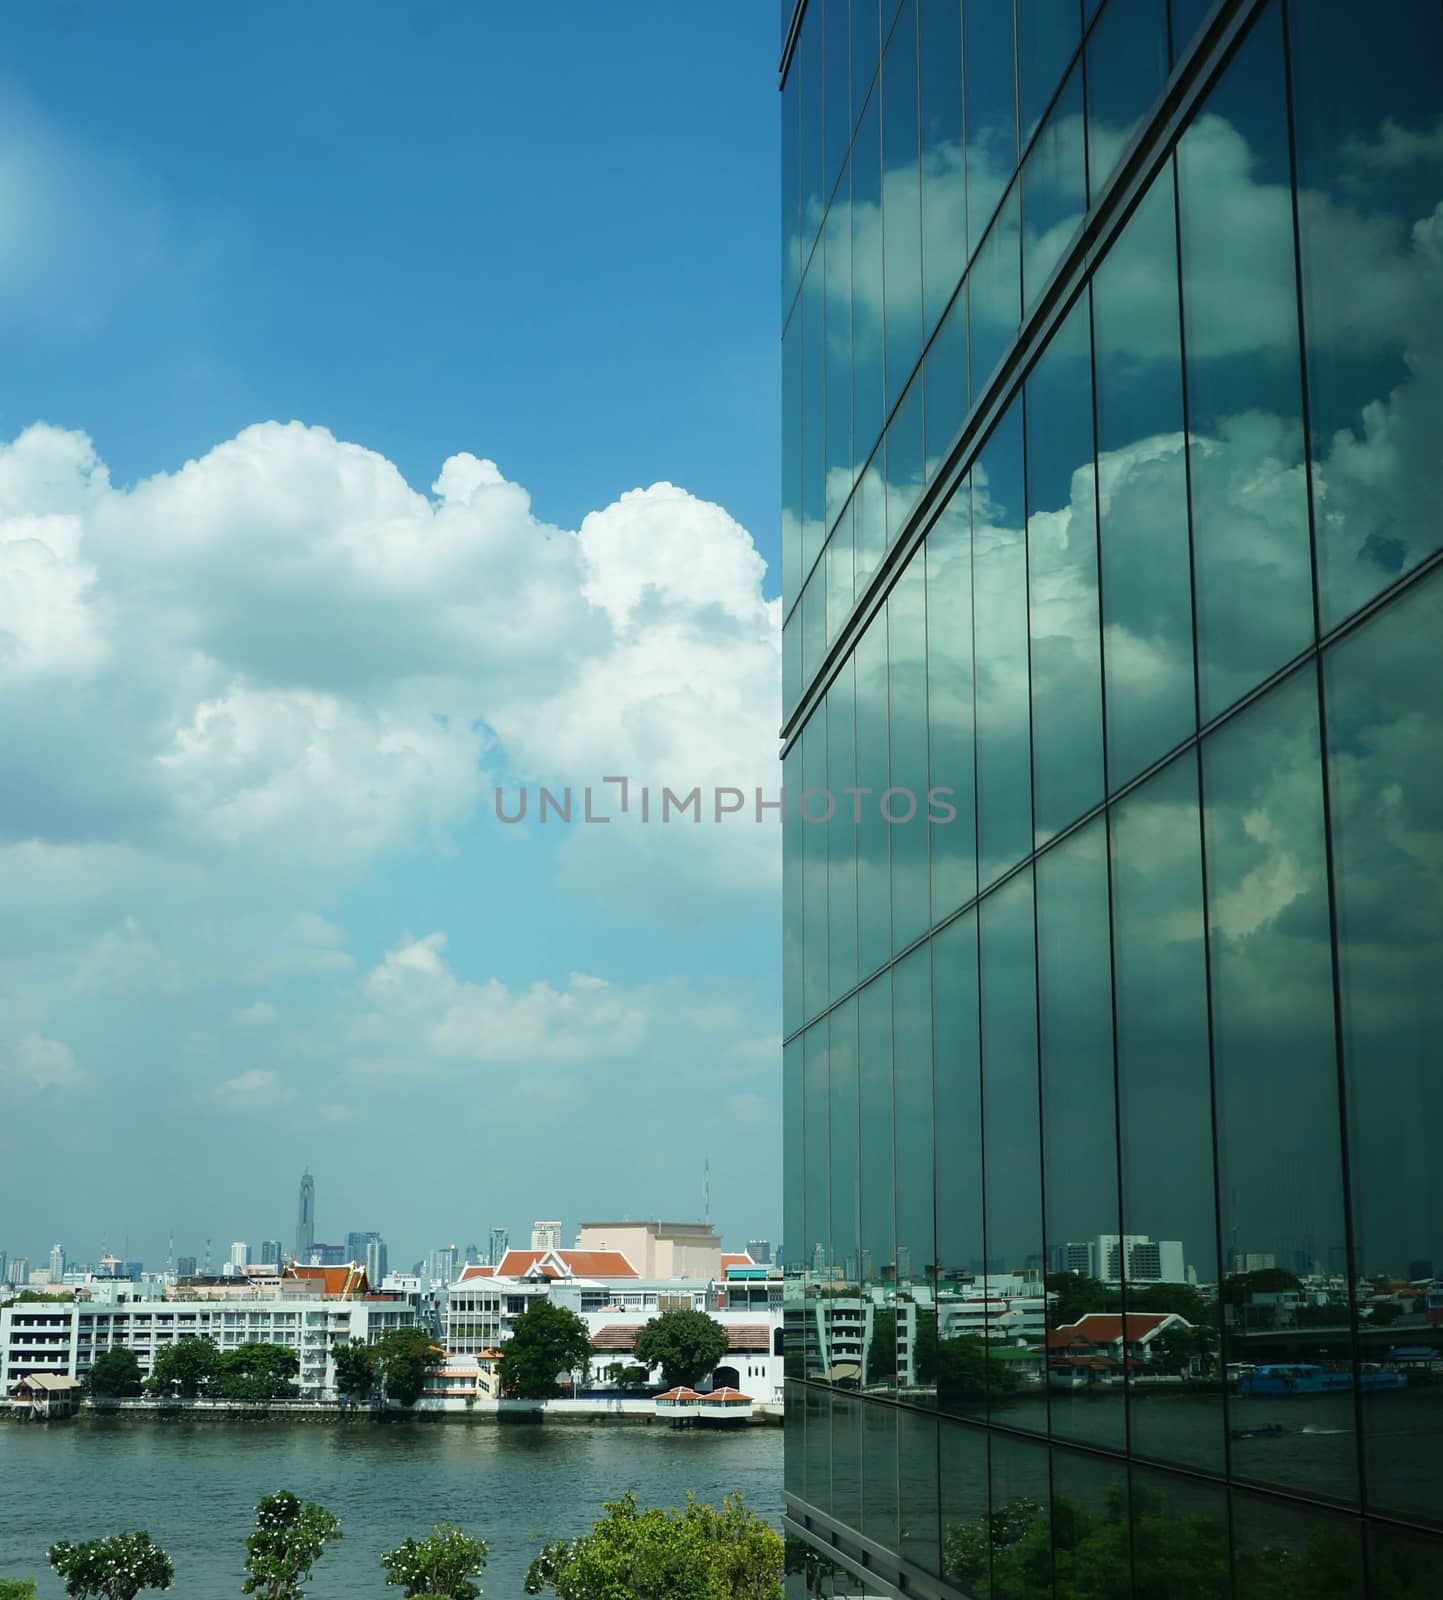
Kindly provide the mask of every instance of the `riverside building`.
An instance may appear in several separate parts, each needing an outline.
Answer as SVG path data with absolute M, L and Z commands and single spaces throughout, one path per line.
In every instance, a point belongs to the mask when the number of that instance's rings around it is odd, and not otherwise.
M 818 1552 L 835 1593 L 1044 1596 L 1095 1593 L 1200 1597 L 1305 1592 L 1348 1599 L 1443 1594 L 1443 1208 L 1443 878 L 1443 7 L 1420 0 L 784 0 L 782 26 L 784 784 L 788 798 L 824 789 L 838 802 L 786 810 L 784 882 L 788 1531 Z M 843 791 L 921 796 L 951 789 L 956 820 L 857 805 Z

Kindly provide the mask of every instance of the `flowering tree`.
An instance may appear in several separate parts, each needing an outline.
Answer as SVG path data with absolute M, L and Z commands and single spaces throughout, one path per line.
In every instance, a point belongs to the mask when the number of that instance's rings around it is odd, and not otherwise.
M 155 1545 L 146 1531 L 119 1534 L 77 1545 L 63 1540 L 50 1547 L 47 1558 L 58 1575 L 66 1580 L 66 1594 L 76 1600 L 97 1596 L 104 1600 L 131 1600 L 143 1589 L 169 1589 L 173 1576 L 173 1564 L 164 1550 Z
M 242 1586 L 242 1594 L 261 1594 L 265 1600 L 302 1600 L 302 1584 L 309 1580 L 312 1568 L 324 1553 L 327 1544 L 342 1537 L 339 1521 L 330 1511 L 313 1503 L 302 1503 L 297 1496 L 284 1491 L 264 1498 L 256 1509 L 256 1529 L 247 1540 L 246 1578 Z
M 433 1597 L 437 1600 L 477 1600 L 482 1591 L 471 1579 L 480 1575 L 486 1565 L 488 1550 L 485 1541 L 467 1536 L 464 1531 L 448 1523 L 437 1523 L 425 1539 L 406 1538 L 404 1544 L 380 1557 L 388 1585 L 403 1585 L 406 1600 L 415 1600 L 419 1597 Z

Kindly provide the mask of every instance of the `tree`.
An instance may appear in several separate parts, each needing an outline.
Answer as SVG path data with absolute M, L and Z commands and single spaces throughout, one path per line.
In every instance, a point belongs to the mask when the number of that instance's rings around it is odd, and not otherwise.
M 678 1308 L 663 1312 L 642 1327 L 635 1338 L 634 1353 L 637 1361 L 649 1368 L 660 1366 L 666 1386 L 693 1386 L 720 1363 L 726 1354 L 729 1342 L 726 1330 L 705 1312 L 688 1308 Z
M 101 1353 L 95 1360 L 86 1376 L 87 1391 L 91 1396 L 101 1398 L 117 1398 L 137 1395 L 141 1392 L 142 1382 L 140 1364 L 133 1350 L 126 1346 L 112 1346 Z
M 1085 1315 L 1098 1312 L 1117 1312 L 1121 1310 L 1121 1296 L 1117 1290 L 1094 1278 L 1075 1272 L 1047 1274 L 1044 1287 L 1049 1297 L 1048 1324 L 1055 1327 L 1073 1323 Z
M 66 1594 L 76 1600 L 86 1597 L 99 1597 L 103 1600 L 130 1600 L 143 1589 L 169 1589 L 174 1573 L 173 1564 L 165 1551 L 153 1543 L 148 1532 L 140 1531 L 97 1539 L 78 1545 L 63 1540 L 49 1547 L 48 1562 L 66 1583 Z
M 1128 1312 L 1172 1312 L 1195 1326 L 1215 1323 L 1217 1319 L 1216 1311 L 1199 1290 L 1188 1284 L 1153 1284 L 1142 1287 L 1129 1285 L 1127 1293 L 1127 1308 Z
M 558 1374 L 588 1370 L 591 1353 L 590 1335 L 585 1323 L 576 1313 L 543 1300 L 537 1300 L 518 1321 L 512 1337 L 506 1344 L 497 1370 L 504 1395 L 527 1399 L 546 1399 L 560 1393 Z
M 939 1400 L 945 1404 L 984 1399 L 990 1392 L 993 1396 L 1015 1392 L 1020 1386 L 1021 1378 L 1008 1364 L 991 1355 L 984 1340 L 974 1335 L 959 1335 L 938 1341 L 936 1356 L 937 1388 Z
M 388 1585 L 403 1585 L 406 1600 L 477 1600 L 483 1591 L 471 1580 L 481 1574 L 487 1563 L 488 1548 L 484 1540 L 467 1536 L 461 1529 L 445 1522 L 435 1524 L 427 1537 L 419 1541 L 408 1537 L 403 1544 L 380 1558 Z
M 897 1369 L 897 1315 L 893 1310 L 874 1310 L 872 1314 L 871 1330 L 865 1353 L 865 1384 L 872 1385 L 893 1382 Z
M 1198 1343 L 1193 1329 L 1174 1326 L 1162 1328 L 1147 1345 L 1148 1357 L 1167 1372 L 1184 1373 L 1199 1353 Z
M 532 1563 L 523 1588 L 531 1596 L 549 1588 L 562 1600 L 782 1600 L 784 1548 L 782 1539 L 765 1521 L 746 1509 L 741 1496 L 725 1497 L 721 1511 L 689 1498 L 684 1510 L 639 1509 L 634 1495 L 628 1491 L 621 1500 L 603 1505 L 607 1514 L 586 1536 L 547 1544 Z
M 150 1376 L 143 1385 L 149 1391 L 165 1395 L 175 1392 L 186 1398 L 193 1398 L 204 1391 L 215 1379 L 220 1354 L 212 1341 L 202 1338 L 184 1337 L 158 1349 L 152 1359 Z
M 299 1392 L 296 1380 L 299 1369 L 299 1358 L 296 1352 L 284 1346 L 257 1341 L 248 1341 L 220 1355 L 217 1365 L 217 1388 L 224 1397 L 237 1400 L 263 1401 L 296 1396 Z
M 336 1386 L 340 1395 L 359 1400 L 370 1395 L 376 1386 L 376 1364 L 374 1348 L 359 1340 L 352 1340 L 336 1345 L 332 1352 L 336 1373 Z
M 445 1354 L 434 1345 L 425 1329 L 411 1327 L 398 1329 L 386 1335 L 371 1348 L 372 1371 L 379 1376 L 386 1399 L 408 1406 L 413 1404 L 423 1392 L 427 1374 L 439 1365 Z
M 611 1363 L 607 1369 L 607 1375 L 616 1387 L 629 1391 L 638 1391 L 649 1387 L 650 1373 L 646 1367 L 618 1363 Z
M 327 1544 L 342 1537 L 339 1521 L 332 1513 L 315 1503 L 302 1503 L 297 1496 L 283 1490 L 261 1500 L 256 1509 L 256 1530 L 249 1536 L 242 1594 L 261 1594 L 264 1600 L 299 1600 L 315 1564 L 324 1553 Z
M 34 1580 L 22 1579 L 0 1578 L 0 1600 L 35 1600 Z

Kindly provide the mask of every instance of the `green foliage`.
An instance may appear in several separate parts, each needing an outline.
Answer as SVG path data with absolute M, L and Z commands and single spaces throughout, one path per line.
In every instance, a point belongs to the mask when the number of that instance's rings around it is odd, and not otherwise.
M 1266 1268 L 1248 1272 L 1228 1275 L 1223 1282 L 1220 1294 L 1226 1303 L 1235 1307 L 1245 1305 L 1256 1293 L 1275 1293 L 1295 1291 L 1301 1289 L 1301 1280 L 1293 1274 L 1279 1268 Z
M 48 1561 L 57 1574 L 66 1581 L 66 1594 L 74 1600 L 97 1596 L 104 1600 L 130 1600 L 143 1589 L 169 1589 L 174 1573 L 173 1564 L 164 1550 L 154 1544 L 147 1532 L 139 1531 L 93 1540 L 77 1545 L 65 1540 L 54 1544 L 48 1551 Z
M 150 1375 L 143 1386 L 150 1392 L 168 1396 L 174 1392 L 185 1398 L 194 1398 L 205 1391 L 214 1381 L 218 1372 L 219 1352 L 211 1339 L 184 1337 L 157 1349 L 152 1360 Z
M 1211 1328 L 1217 1321 L 1216 1309 L 1206 1299 L 1200 1291 L 1188 1284 L 1154 1284 L 1139 1288 L 1129 1288 L 1127 1296 L 1127 1311 L 1132 1312 L 1172 1312 L 1198 1328 Z
M 426 1375 L 440 1365 L 444 1353 L 437 1349 L 425 1329 L 412 1327 L 398 1329 L 386 1335 L 370 1348 L 373 1371 L 379 1378 L 386 1398 L 407 1406 L 414 1404 L 423 1392 Z
M 939 1399 L 945 1402 L 979 1400 L 990 1394 L 997 1396 L 1015 1392 L 1021 1385 L 1021 1377 L 1009 1364 L 992 1356 L 984 1340 L 974 1335 L 960 1335 L 938 1341 L 936 1351 L 936 1380 Z
M 477 1600 L 483 1591 L 471 1580 L 481 1574 L 487 1562 L 488 1548 L 485 1541 L 467 1536 L 462 1530 L 448 1523 L 436 1523 L 425 1539 L 406 1538 L 404 1544 L 380 1557 L 388 1585 L 403 1585 L 406 1600 Z
M 333 1514 L 315 1503 L 303 1503 L 295 1495 L 282 1491 L 262 1499 L 256 1509 L 256 1530 L 249 1536 L 242 1594 L 260 1594 L 264 1600 L 299 1600 L 315 1564 L 324 1553 L 327 1544 L 342 1537 L 339 1521 Z
M 134 1396 L 141 1392 L 142 1383 L 140 1364 L 133 1350 L 125 1346 L 112 1346 L 101 1353 L 94 1361 L 85 1379 L 87 1391 L 92 1397 L 111 1398 Z
M 546 1546 L 532 1563 L 523 1588 L 531 1596 L 550 1588 L 561 1600 L 782 1600 L 784 1549 L 780 1536 L 762 1519 L 746 1509 L 741 1496 L 725 1497 L 721 1511 L 689 1498 L 684 1510 L 640 1509 L 630 1491 L 620 1501 L 605 1504 L 606 1517 L 594 1525 L 591 1533 L 570 1541 L 556 1541 Z
M 1096 1279 L 1077 1273 L 1049 1273 L 1045 1279 L 1045 1289 L 1049 1296 L 1056 1296 L 1049 1304 L 1048 1321 L 1050 1326 L 1059 1326 L 1076 1322 L 1082 1316 L 1093 1313 L 1116 1313 L 1122 1310 L 1121 1293 Z
M 33 1580 L 23 1579 L 0 1578 L 0 1600 L 35 1600 L 35 1586 Z
M 587 1372 L 591 1355 L 590 1337 L 585 1321 L 568 1309 L 538 1299 L 517 1322 L 512 1338 L 506 1342 L 497 1370 L 504 1395 L 527 1399 L 549 1399 L 560 1392 L 558 1375 L 574 1371 Z
M 248 1341 L 220 1355 L 217 1367 L 217 1388 L 222 1396 L 229 1399 L 263 1401 L 296 1396 L 299 1392 L 296 1380 L 299 1369 L 299 1358 L 295 1351 L 283 1346 L 257 1341 Z
M 334 1346 L 332 1353 L 336 1371 L 336 1384 L 339 1394 L 352 1398 L 363 1398 L 370 1395 L 376 1386 L 376 1361 L 373 1348 L 358 1340 L 351 1340 Z
M 635 1338 L 634 1353 L 637 1361 L 649 1368 L 660 1366 L 666 1386 L 693 1386 L 723 1360 L 728 1348 L 728 1337 L 724 1328 L 705 1312 L 688 1308 L 678 1308 L 663 1312 L 644 1325 Z
M 632 1365 L 628 1366 L 622 1363 L 612 1363 L 607 1370 L 608 1375 L 614 1385 L 624 1390 L 636 1391 L 648 1388 L 650 1377 L 648 1368 Z
M 50 1294 L 28 1289 L 24 1289 L 6 1303 L 14 1305 L 41 1303 L 55 1303 L 74 1304 L 74 1296 L 70 1294 Z
M 875 1310 L 872 1315 L 871 1332 L 865 1355 L 865 1384 L 872 1385 L 894 1381 L 897 1369 L 896 1312 L 889 1310 Z

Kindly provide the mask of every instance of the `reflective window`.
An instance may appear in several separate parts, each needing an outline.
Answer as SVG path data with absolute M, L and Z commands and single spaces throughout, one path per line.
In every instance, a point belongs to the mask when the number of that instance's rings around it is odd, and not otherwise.
M 1304 1510 L 1244 1493 L 1232 1494 L 1232 1538 L 1234 1550 L 1234 1600 L 1276 1600 L 1281 1573 L 1298 1574 L 1302 1581 L 1294 1585 L 1314 1600 L 1352 1600 L 1364 1593 L 1363 1564 L 1358 1523 L 1319 1511 Z
M 1092 285 L 1108 774 L 1111 787 L 1126 783 L 1196 728 L 1186 459 L 1176 265 L 1174 190 L 1170 167 L 1155 182 L 1099 268 Z
M 972 397 L 976 400 L 1001 359 L 1014 342 L 1019 328 L 1021 283 L 1019 221 L 1019 186 L 1014 183 L 999 211 L 992 228 L 983 241 L 967 279 L 969 310 L 969 353 Z
M 968 409 L 969 391 L 967 332 L 967 296 L 964 288 L 958 293 L 936 333 L 925 360 L 925 425 L 926 475 L 929 482 L 937 473 Z
M 1040 1133 L 1032 874 L 1024 870 L 980 903 L 980 994 L 985 1174 L 985 1288 L 1040 1299 L 1044 1262 L 1041 1206 Z M 1024 1313 L 1020 1304 L 1015 1314 L 988 1317 L 986 1364 L 991 1419 L 1046 1432 L 1046 1395 L 1026 1343 Z
M 942 1542 L 942 1575 L 966 1593 L 982 1593 L 988 1578 L 988 1543 L 989 1485 L 987 1436 L 983 1431 L 941 1424 L 939 1438 L 940 1498 Z
M 1038 1003 L 1047 1259 L 1054 1273 L 1047 1281 L 1058 1297 L 1048 1308 L 1048 1329 L 1057 1343 L 1048 1355 L 1052 1434 L 1116 1449 L 1124 1447 L 1122 1366 L 1115 1351 L 1100 1351 L 1086 1312 L 1122 1308 L 1115 1291 L 1105 1307 L 1095 1285 L 1110 1266 L 1099 1243 L 1120 1235 L 1110 960 L 1107 837 L 1101 817 L 1036 863 Z
M 1021 179 L 1023 306 L 1030 310 L 1078 231 L 1087 207 L 1087 182 L 1081 63 L 1074 69 L 1026 158 Z
M 825 549 L 826 625 L 826 646 L 830 646 L 841 633 L 853 606 L 855 581 L 853 529 L 853 507 L 850 501 L 832 532 Z
M 804 265 L 822 221 L 827 195 L 825 164 L 824 83 L 824 7 L 810 4 L 804 11 L 792 69 L 800 78 L 800 154 L 803 237 L 802 261 Z
M 1329 628 L 1443 543 L 1437 508 L 1443 497 L 1443 461 L 1436 447 L 1443 422 L 1443 254 L 1432 241 L 1443 194 L 1443 9 L 1395 0 L 1369 6 L 1363 27 L 1354 8 L 1334 0 L 1310 0 L 1289 10 L 1310 426 L 1322 625 Z
M 1079 0 L 1016 0 L 1016 22 L 1021 138 L 1024 147 L 1039 125 L 1080 41 L 1081 10 Z
M 850 97 L 849 22 L 850 0 L 825 0 L 824 17 L 825 91 L 825 111 L 824 156 L 825 186 L 829 193 L 843 166 L 852 129 Z
M 962 275 L 968 255 L 964 159 L 961 34 L 961 7 L 956 0 L 918 0 L 919 42 L 919 91 L 921 156 L 924 335 L 935 327 Z
M 1203 23 L 1214 8 L 1215 0 L 1170 0 L 1172 55 L 1174 63 L 1181 59 L 1193 45 Z
M 891 407 L 901 393 L 921 351 L 921 232 L 916 25 L 916 0 L 905 0 L 885 52 L 882 71 L 883 167 L 884 236 L 885 240 L 886 404 Z
M 801 1360 L 804 1310 L 798 1303 L 797 1287 L 802 1281 L 801 1269 L 809 1250 L 806 1219 L 805 1095 L 803 1077 L 803 1039 L 799 1036 L 788 1041 L 783 1048 L 783 1127 L 784 1151 L 783 1198 L 783 1259 L 787 1272 L 785 1283 L 785 1376 L 802 1377 L 804 1369 Z M 790 1408 L 792 1390 L 788 1385 L 788 1404 Z M 792 1467 L 792 1455 L 788 1452 L 788 1469 Z M 787 1421 L 789 1427 L 792 1419 L 789 1408 Z
M 936 1251 L 934 1226 L 933 1079 L 931 1024 L 931 953 L 925 946 L 914 951 L 893 969 L 896 1252 L 894 1275 L 898 1387 L 912 1403 L 930 1405 L 935 1382 L 935 1323 L 927 1327 L 925 1341 L 919 1317 L 933 1311 L 932 1272 Z
M 1313 637 L 1307 491 L 1304 474 L 1293 223 L 1279 3 L 1261 16 L 1177 147 L 1190 475 L 1201 714 L 1207 721 L 1297 654 Z
M 1293 1460 L 1268 1453 L 1265 1438 L 1244 1436 L 1232 1448 L 1233 1476 L 1346 1500 L 1356 1496 L 1350 1289 L 1343 1204 L 1337 1068 L 1332 1020 L 1332 969 L 1315 673 L 1298 673 L 1204 741 L 1202 769 L 1222 1234 L 1228 1252 L 1222 1283 L 1226 1360 L 1259 1369 L 1242 1380 L 1230 1420 L 1235 1428 L 1276 1405 L 1279 1392 L 1290 1396 L 1290 1414 L 1316 1432 L 1315 1447 Z
M 862 1403 L 841 1393 L 834 1393 L 831 1398 L 832 1514 L 839 1521 L 860 1531 L 862 1524 Z
M 810 1018 L 826 1007 L 828 988 L 827 828 L 802 818 L 801 837 L 805 925 L 804 937 L 803 1002 L 804 1015 Z M 812 715 L 802 735 L 802 790 L 825 790 L 827 779 L 827 722 L 824 707 Z
M 856 786 L 855 713 L 855 662 L 849 658 L 843 665 L 827 691 L 828 750 L 828 786 L 831 802 L 831 819 L 826 825 L 828 845 L 829 999 L 834 1001 L 852 988 L 857 980 L 857 877 L 856 824 L 851 802 L 845 791 Z M 809 807 L 813 815 L 821 816 L 826 808 L 819 800 Z
M 804 1432 L 805 1428 L 806 1393 L 800 1385 L 787 1384 L 784 1393 L 784 1416 L 788 1446 L 785 1452 L 784 1487 L 787 1494 L 804 1496 L 806 1492 Z
M 1025 385 L 1028 593 L 1032 703 L 1033 791 L 1036 842 L 1039 846 L 1102 799 L 1104 788 L 1096 500 L 1088 300 L 1083 294 L 1029 376 Z
M 1231 1566 L 1226 1492 L 1215 1486 L 1196 1480 L 1134 1468 L 1131 1474 L 1132 1559 L 1134 1592 L 1140 1596 L 1176 1596 L 1190 1600 L 1232 1600 Z
M 783 938 L 783 1032 L 789 1037 L 802 1023 L 804 896 L 802 865 L 802 824 L 795 806 L 788 805 L 783 818 L 783 899 L 784 915 Z M 783 763 L 783 786 L 788 795 L 800 794 L 802 786 L 802 750 L 800 741 L 794 741 Z M 800 630 L 793 628 L 794 637 Z
M 893 1279 L 895 1252 L 894 1225 L 893 1103 L 891 973 L 885 973 L 861 991 L 859 998 L 861 1157 L 861 1243 L 860 1270 L 866 1315 L 863 1387 L 872 1394 L 891 1394 L 896 1388 L 896 1315 L 887 1295 Z
M 936 1419 L 908 1410 L 898 1413 L 900 1556 L 925 1572 L 936 1574 L 939 1570 L 940 1548 L 939 1531 L 938 1426 Z
M 1049 1466 L 1048 1452 L 1044 1447 L 1002 1434 L 992 1435 L 990 1455 L 991 1514 L 989 1519 L 992 1595 L 1047 1596 L 1052 1590 Z
M 1018 157 L 1013 14 L 1010 0 L 996 0 L 990 4 L 968 4 L 963 7 L 968 238 L 980 242 L 1016 167 Z
M 781 93 L 781 142 L 782 306 L 784 318 L 792 304 L 799 284 L 802 246 L 801 199 L 799 156 L 799 102 L 800 72 L 793 69 L 788 74 Z
M 863 976 L 872 972 L 891 956 L 890 828 L 882 816 L 878 800 L 888 786 L 890 772 L 887 649 L 887 614 L 885 606 L 871 621 L 855 650 L 856 690 L 856 739 L 858 788 L 866 792 L 855 801 L 853 815 L 857 819 L 858 935 L 859 972 Z
M 825 309 L 826 324 L 825 375 L 826 477 L 824 495 L 826 524 L 830 527 L 851 490 L 855 459 L 852 442 L 852 360 L 851 315 L 852 308 L 851 219 L 848 198 L 849 169 L 843 177 L 824 229 Z
M 804 1394 L 804 1457 L 803 1476 L 807 1501 L 826 1513 L 830 1512 L 832 1502 L 831 1489 L 831 1470 L 830 1403 L 827 1394 L 808 1389 Z
M 859 464 L 867 458 L 880 436 L 884 416 L 883 253 L 881 138 L 877 96 L 871 97 L 853 142 L 851 162 L 851 214 L 853 257 L 852 339 L 853 343 L 853 436 L 855 457 Z
M 826 473 L 825 434 L 825 337 L 822 252 L 818 252 L 804 281 L 799 307 L 802 331 L 802 417 L 801 440 L 802 574 L 804 581 L 821 550 L 825 535 L 825 479 Z
M 924 487 L 925 464 L 923 434 L 923 376 L 919 372 L 908 388 L 888 428 L 886 438 L 886 502 L 887 538 L 889 546 L 901 535 Z
M 1374 1524 L 1368 1528 L 1367 1565 L 1372 1600 L 1424 1600 L 1443 1591 L 1443 1546 L 1437 1540 Z
M 931 828 L 932 914 L 934 922 L 962 905 L 976 893 L 975 779 L 973 749 L 973 707 L 971 517 L 970 481 L 961 483 L 930 529 L 925 544 L 927 611 L 934 621 L 927 634 L 927 700 L 930 790 L 938 795 L 937 815 L 944 815 L 940 805 L 951 806 L 954 817 Z
M 1129 1498 L 1126 1471 L 1122 1465 L 1060 1449 L 1053 1453 L 1051 1481 L 1053 1556 L 1058 1595 L 1083 1594 L 1088 1588 L 1097 1595 L 1160 1594 L 1160 1589 L 1133 1588 L 1130 1557 Z M 1192 1589 L 1173 1589 L 1174 1600 L 1192 1600 Z
M 1324 658 L 1342 1030 L 1349 1113 L 1355 1273 L 1369 1285 L 1360 1330 L 1363 1360 L 1383 1363 L 1392 1349 L 1413 1349 L 1411 1382 L 1431 1352 L 1443 1362 L 1443 1293 L 1426 1285 L 1443 1275 L 1443 1172 L 1435 1137 L 1443 1116 L 1443 859 L 1443 727 L 1438 714 L 1438 654 L 1443 632 L 1443 579 L 1435 573 L 1331 649 Z M 1380 1511 L 1443 1522 L 1443 1480 L 1427 1466 L 1443 1448 L 1443 1405 L 1432 1403 L 1435 1391 L 1363 1390 L 1365 1474 L 1370 1502 Z
M 1225 1451 L 1222 1397 L 1215 1386 L 1222 1367 L 1217 1307 L 1191 1286 L 1217 1283 L 1214 1156 L 1197 762 L 1189 753 L 1158 773 L 1115 808 L 1111 818 L 1115 1015 L 1122 1172 L 1122 1213 L 1128 1234 L 1157 1248 L 1136 1253 L 1109 1239 L 1093 1264 L 1104 1311 L 1123 1288 L 1130 1311 L 1172 1314 L 1187 1324 L 1175 1346 L 1206 1382 L 1191 1392 L 1139 1381 L 1129 1384 L 1130 1447 L 1136 1455 L 1222 1472 Z
M 1164 83 L 1168 73 L 1168 21 L 1166 0 L 1110 0 L 1089 36 L 1086 51 L 1087 87 L 1087 143 L 1090 191 L 1095 199 Z
M 827 601 L 825 567 L 819 564 L 814 570 L 803 591 L 800 610 L 801 630 L 801 658 L 804 683 L 809 683 L 819 669 L 826 651 L 826 623 Z
M 892 1406 L 868 1404 L 862 1407 L 863 1518 L 862 1529 L 865 1536 L 889 1549 L 897 1549 L 898 1539 L 897 1412 Z
M 824 1020 L 810 1027 L 803 1036 L 803 1074 L 805 1193 L 804 1212 L 811 1287 L 807 1304 L 807 1318 L 822 1317 L 825 1300 L 818 1297 L 829 1281 L 830 1180 L 828 1022 Z M 804 1336 L 805 1376 L 815 1378 L 827 1377 L 827 1364 L 823 1345 L 809 1326 Z
M 860 1353 L 856 1337 L 862 1306 L 859 1278 L 860 1242 L 860 1111 L 857 1039 L 857 1004 L 855 996 L 837 1007 L 829 1016 L 830 1084 L 829 1137 L 830 1143 L 830 1235 L 826 1265 L 825 1295 L 819 1301 L 822 1376 L 830 1381 L 854 1388 L 858 1377 Z
M 975 694 L 979 880 L 983 887 L 1030 851 L 1033 836 L 1029 728 L 1026 542 L 1023 530 L 1024 512 L 1021 405 L 1014 402 L 982 450 L 972 471 Z
M 894 954 L 928 930 L 930 915 L 928 785 L 925 556 L 919 547 L 894 586 L 888 599 L 890 776 L 888 791 L 869 799 L 884 809 L 891 836 L 892 945 Z
M 875 74 L 880 54 L 879 15 L 879 0 L 851 0 L 851 118 L 854 125 L 860 113 Z
M 782 577 L 784 606 L 790 610 L 799 596 L 802 577 L 802 444 L 801 433 L 802 341 L 801 337 L 802 317 L 798 309 L 788 322 L 782 349 L 783 417 L 782 448 Z
M 854 580 L 855 598 L 860 598 L 881 563 L 886 551 L 886 501 L 882 467 L 885 457 L 885 446 L 880 446 L 875 457 L 859 477 L 854 495 L 853 510 L 855 548 L 854 553 Z

